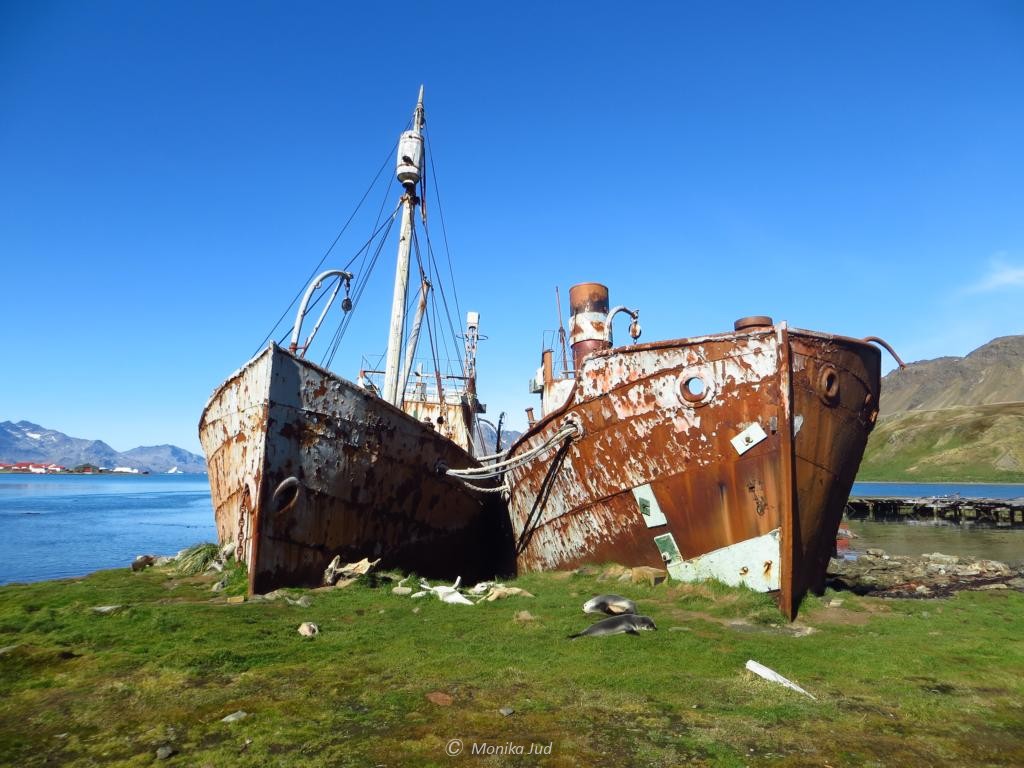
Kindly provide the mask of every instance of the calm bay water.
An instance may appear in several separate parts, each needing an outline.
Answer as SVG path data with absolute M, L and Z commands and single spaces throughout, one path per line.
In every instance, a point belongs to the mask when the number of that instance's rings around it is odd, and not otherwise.
M 1024 498 L 1024 485 L 1002 484 L 912 483 L 878 482 L 855 482 L 851 494 L 853 496 L 875 496 L 897 498 L 918 498 L 959 494 L 966 498 L 1011 499 Z
M 938 526 L 926 524 L 889 523 L 854 520 L 847 523 L 850 530 L 859 537 L 850 542 L 850 549 L 855 552 L 863 553 L 869 548 L 879 548 L 892 555 L 917 555 L 936 552 L 968 558 L 996 560 L 1018 568 L 1024 568 L 1024 530 L 1016 530 L 951 526 Z
M 851 542 L 851 549 L 862 552 L 868 548 L 879 548 L 893 555 L 916 555 L 935 552 L 979 559 L 983 558 L 1001 561 L 1015 567 L 1024 567 L 1024 530 L 991 529 L 950 525 L 911 524 L 862 521 L 849 521 L 849 528 L 860 537 Z M 858 482 L 853 485 L 851 496 L 875 496 L 897 498 L 924 498 L 959 494 L 966 498 L 1005 499 L 1024 499 L 1024 485 L 932 483 L 924 484 Z
M 106 568 L 127 567 L 138 554 L 172 554 L 194 543 L 217 540 L 206 475 L 160 476 L 0 475 L 0 481 L 0 584 L 72 577 Z M 862 538 L 854 541 L 857 548 L 878 547 L 896 554 L 917 554 L 936 551 L 965 556 L 984 557 L 1024 566 L 1024 530 L 962 530 L 957 528 L 857 522 L 852 527 Z M 856 483 L 853 495 L 922 497 L 958 493 L 967 496 L 1010 499 L 1024 496 L 1024 486 L 998 485 Z
M 2 474 L 0 480 L 0 584 L 80 576 L 99 569 L 125 567 L 139 554 L 172 554 L 195 543 L 216 540 L 208 482 L 205 475 L 114 476 Z

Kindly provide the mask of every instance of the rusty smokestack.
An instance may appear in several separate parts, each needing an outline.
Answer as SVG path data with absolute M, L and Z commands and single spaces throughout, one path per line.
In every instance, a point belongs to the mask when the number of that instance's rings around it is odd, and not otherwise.
M 597 283 L 582 283 L 571 287 L 569 291 L 570 316 L 570 340 L 575 368 L 578 372 L 584 358 L 593 351 L 610 348 L 610 343 L 606 339 L 606 325 L 609 308 L 609 294 L 607 286 Z

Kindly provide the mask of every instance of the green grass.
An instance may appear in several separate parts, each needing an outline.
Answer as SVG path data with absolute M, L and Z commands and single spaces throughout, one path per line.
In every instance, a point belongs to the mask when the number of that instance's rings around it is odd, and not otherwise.
M 164 743 L 178 750 L 164 765 L 227 766 L 680 765 L 866 766 L 1024 765 L 1024 595 L 1013 591 L 965 593 L 945 601 L 886 601 L 843 594 L 805 600 L 797 627 L 805 636 L 783 623 L 769 597 L 712 584 L 631 585 L 563 574 L 530 575 L 515 582 L 535 595 L 466 607 L 396 596 L 366 580 L 341 590 L 307 592 L 313 603 L 307 609 L 282 601 L 230 604 L 224 597 L 244 592 L 244 574 L 235 569 L 224 593 L 210 593 L 213 576 L 180 577 L 169 569 L 100 572 L 85 579 L 0 587 L 0 647 L 17 646 L 0 653 L 0 765 L 150 765 Z M 590 623 L 579 609 L 584 599 L 608 591 L 626 594 L 658 622 L 659 632 L 568 641 L 566 636 Z M 455 737 L 471 744 L 553 744 L 550 756 L 446 756 L 445 744 Z M 819 697 L 815 702 L 748 674 L 743 666 L 750 657 L 789 677 Z M 321 635 L 305 640 L 295 631 L 302 621 L 317 622 Z M 453 697 L 450 707 L 431 703 L 425 696 L 438 690 Z M 230 725 L 220 719 L 240 708 L 251 715 Z M 117 604 L 124 608 L 102 616 L 91 607 Z M 827 607 L 831 597 L 842 597 L 842 607 Z M 515 621 L 522 609 L 537 619 Z
M 949 482 L 1024 482 L 1024 402 L 992 405 L 962 406 L 930 411 L 911 411 L 894 414 L 881 419 L 869 439 L 857 478 L 862 481 Z

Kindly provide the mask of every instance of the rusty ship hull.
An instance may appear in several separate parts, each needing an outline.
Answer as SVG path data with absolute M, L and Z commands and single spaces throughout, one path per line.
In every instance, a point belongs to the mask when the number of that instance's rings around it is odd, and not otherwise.
M 792 620 L 805 592 L 822 588 L 838 525 L 877 411 L 880 382 L 880 353 L 864 341 L 792 329 L 781 323 L 713 336 L 585 351 L 564 403 L 532 426 L 509 451 L 512 457 L 537 449 L 567 424 L 576 424 L 578 435 L 506 474 L 519 572 L 576 567 L 584 563 L 613 562 L 667 568 L 671 577 L 683 580 L 711 578 L 778 594 L 781 611 Z
M 332 558 L 339 554 L 344 562 L 381 558 L 381 567 L 405 569 L 433 577 L 471 576 L 477 567 L 486 569 L 487 543 L 495 515 L 485 515 L 486 498 L 443 474 L 443 467 L 471 467 L 479 464 L 461 447 L 426 424 L 345 379 L 272 344 L 216 389 L 200 420 L 200 438 L 206 455 L 219 542 L 236 542 L 236 558 L 248 567 L 250 593 L 263 593 L 282 586 L 317 586 Z

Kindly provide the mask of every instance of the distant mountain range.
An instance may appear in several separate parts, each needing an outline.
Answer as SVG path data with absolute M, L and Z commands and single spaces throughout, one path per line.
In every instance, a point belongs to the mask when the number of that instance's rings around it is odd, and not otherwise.
M 485 453 L 495 453 L 495 449 L 497 433 L 495 427 L 489 423 L 481 421 L 479 424 L 479 429 L 483 437 L 485 449 Z M 522 432 L 510 430 L 502 429 L 501 450 L 505 450 L 517 439 L 521 436 Z
M 945 357 L 909 364 L 905 370 L 895 370 L 883 378 L 880 402 L 881 417 L 870 438 L 858 478 L 864 480 L 1024 482 L 1024 335 L 1000 337 L 962 357 Z
M 165 473 L 174 468 L 185 473 L 206 472 L 206 465 L 203 457 L 172 445 L 142 446 L 123 452 L 116 451 L 103 441 L 70 437 L 63 433 L 27 421 L 11 422 L 0 422 L 0 461 L 10 463 L 22 461 L 57 464 L 70 468 L 83 464 L 92 464 L 106 468 L 125 467 L 156 473 Z

